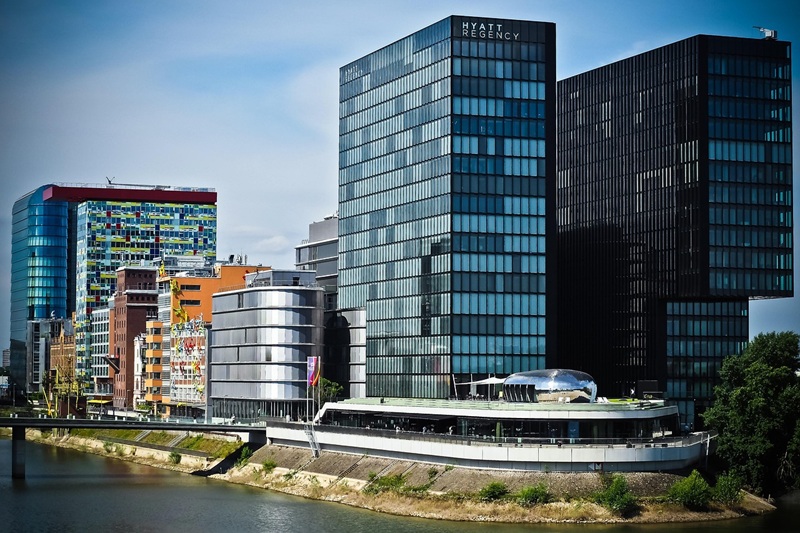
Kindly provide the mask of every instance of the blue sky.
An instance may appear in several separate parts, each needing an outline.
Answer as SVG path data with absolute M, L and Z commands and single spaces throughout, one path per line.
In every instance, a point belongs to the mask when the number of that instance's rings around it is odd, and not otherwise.
M 800 8 L 795 0 L 613 1 L 606 0 L 450 1 L 208 1 L 202 0 L 6 1 L 0 3 L 0 181 L 0 348 L 9 346 L 10 222 L 13 201 L 46 182 L 105 183 L 105 176 L 127 183 L 214 187 L 218 192 L 219 256 L 246 254 L 250 262 L 281 267 L 293 266 L 294 246 L 307 236 L 307 225 L 336 211 L 338 150 L 338 70 L 342 65 L 452 14 L 549 21 L 557 24 L 558 79 L 700 33 L 759 38 L 755 25 L 778 30 L 780 39 L 799 43 Z M 793 329 L 800 332 L 800 298 L 752 302 L 751 332 Z M 799 86 L 795 67 L 793 100 L 797 103 Z M 800 161 L 795 141 L 794 159 Z

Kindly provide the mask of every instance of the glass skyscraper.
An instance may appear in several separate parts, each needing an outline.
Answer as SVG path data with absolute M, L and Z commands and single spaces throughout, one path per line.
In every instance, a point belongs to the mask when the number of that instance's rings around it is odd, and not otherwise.
M 492 375 L 544 368 L 546 355 L 554 348 L 548 334 L 554 326 L 546 317 L 554 302 L 546 297 L 555 279 L 546 254 L 548 236 L 554 236 L 555 166 L 555 25 L 550 23 L 452 16 L 344 66 L 340 71 L 339 274 L 339 308 L 366 310 L 366 396 L 446 398 L 456 393 L 455 383 Z
M 43 196 L 46 186 L 37 189 L 14 202 L 12 217 L 11 295 L 10 334 L 11 343 L 10 350 L 11 374 L 18 387 L 25 387 L 31 369 L 27 369 L 27 330 L 29 321 L 38 321 L 53 317 L 68 318 L 68 311 L 74 310 L 74 269 L 69 269 L 69 236 L 70 205 L 63 201 L 45 201 Z
M 106 305 L 115 288 L 117 267 L 155 260 L 166 255 L 203 256 L 214 262 L 216 256 L 216 193 L 213 189 L 114 184 L 106 186 L 52 185 L 42 187 L 20 199 L 14 205 L 12 249 L 12 284 L 11 321 L 12 367 L 20 367 L 18 383 L 24 384 L 25 321 L 51 316 L 67 316 L 76 313 L 76 377 L 87 384 L 91 377 L 90 340 L 92 310 Z
M 595 377 L 603 395 L 649 392 L 635 389 L 639 380 L 657 380 L 660 391 L 679 405 L 686 424 L 698 424 L 695 416 L 709 404 L 723 357 L 740 353 L 748 339 L 748 299 L 793 296 L 790 43 L 771 39 L 752 39 L 699 35 L 558 82 L 559 119 L 558 132 L 559 365 L 582 369 Z

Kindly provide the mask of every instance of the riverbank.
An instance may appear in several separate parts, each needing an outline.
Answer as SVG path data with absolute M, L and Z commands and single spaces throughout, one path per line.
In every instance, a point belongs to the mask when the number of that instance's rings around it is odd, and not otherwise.
M 47 434 L 29 430 L 28 438 L 34 441 L 182 472 L 207 475 L 220 480 L 397 515 L 447 520 L 519 523 L 652 523 L 689 522 L 729 519 L 768 512 L 775 508 L 764 500 L 748 495 L 733 509 L 712 505 L 708 511 L 696 512 L 663 501 L 663 496 L 671 485 L 682 477 L 673 474 L 653 473 L 629 473 L 623 474 L 638 503 L 638 511 L 625 519 L 591 501 L 591 495 L 603 489 L 603 479 L 598 473 L 516 472 L 472 469 L 325 452 L 318 458 L 312 458 L 309 449 L 265 445 L 236 466 L 230 460 L 182 455 L 177 463 L 174 452 L 67 435 Z M 482 502 L 476 494 L 490 483 L 502 483 L 510 494 L 543 483 L 553 501 L 525 507 L 508 500 Z M 407 490 L 373 490 L 382 478 L 397 481 Z

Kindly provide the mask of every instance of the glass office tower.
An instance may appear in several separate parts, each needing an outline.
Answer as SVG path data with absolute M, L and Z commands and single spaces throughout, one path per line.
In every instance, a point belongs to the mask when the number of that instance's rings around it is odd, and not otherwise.
M 641 380 L 658 380 L 658 389 L 679 405 L 687 425 L 699 423 L 694 416 L 708 405 L 723 357 L 740 353 L 748 339 L 748 299 L 793 296 L 790 44 L 773 39 L 752 39 L 699 35 L 559 82 L 558 167 L 559 305 L 559 364 L 592 373 L 604 395 L 630 394 Z
M 74 270 L 68 269 L 69 247 L 68 241 L 70 208 L 68 202 L 46 202 L 42 196 L 46 187 L 40 187 L 14 202 L 12 217 L 11 300 L 10 328 L 11 349 L 10 353 L 11 375 L 18 389 L 26 387 L 30 370 L 27 366 L 27 330 L 29 321 L 39 321 L 53 317 L 67 318 L 69 310 L 74 309 L 74 295 L 68 288 L 74 288 Z
M 457 393 L 456 382 L 545 367 L 545 357 L 553 347 L 547 334 L 554 325 L 545 316 L 554 304 L 545 298 L 554 279 L 546 257 L 547 235 L 554 235 L 555 25 L 547 23 L 452 16 L 345 66 L 340 71 L 339 271 L 339 308 L 366 310 L 366 396 L 446 398 Z

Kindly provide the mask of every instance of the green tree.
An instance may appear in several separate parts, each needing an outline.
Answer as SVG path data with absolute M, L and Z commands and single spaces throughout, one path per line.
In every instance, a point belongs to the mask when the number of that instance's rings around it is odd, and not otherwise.
M 320 403 L 321 405 L 338 397 L 342 394 L 344 388 L 340 384 L 322 377 L 318 386 L 320 387 Z
M 799 371 L 800 336 L 792 332 L 759 334 L 749 344 L 741 356 L 730 356 L 724 360 L 720 373 L 721 382 L 715 389 L 715 404 L 702 415 L 706 424 L 719 432 L 717 454 L 732 474 L 737 476 L 754 491 L 761 494 L 774 493 L 797 486 L 800 472 L 800 382 Z

